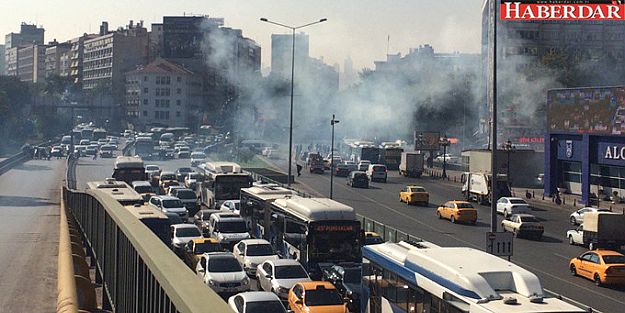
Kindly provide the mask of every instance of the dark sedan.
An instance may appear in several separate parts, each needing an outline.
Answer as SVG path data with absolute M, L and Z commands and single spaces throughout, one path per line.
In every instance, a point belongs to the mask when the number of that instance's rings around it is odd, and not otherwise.
M 364 171 L 352 171 L 349 175 L 347 179 L 347 185 L 352 186 L 350 187 L 364 188 L 368 188 L 369 186 L 369 179 L 367 175 Z

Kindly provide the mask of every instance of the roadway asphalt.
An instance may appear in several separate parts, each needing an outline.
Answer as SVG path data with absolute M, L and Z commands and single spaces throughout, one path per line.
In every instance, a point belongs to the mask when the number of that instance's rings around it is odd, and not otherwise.
M 484 251 L 486 244 L 486 232 L 490 231 L 490 206 L 475 205 L 478 211 L 478 225 L 451 224 L 448 220 L 439 220 L 435 214 L 437 205 L 450 200 L 462 200 L 461 188 L 460 184 L 433 179 L 428 177 L 416 178 L 404 178 L 395 171 L 389 171 L 388 183 L 372 183 L 369 189 L 352 188 L 346 185 L 346 177 L 334 177 L 334 199 L 355 208 L 358 213 L 405 232 L 442 246 L 467 246 Z M 514 239 L 514 254 L 511 261 L 533 272 L 540 278 L 544 288 L 580 302 L 603 312 L 625 312 L 625 288 L 596 287 L 591 281 L 578 277 L 573 277 L 569 274 L 568 263 L 570 259 L 586 251 L 583 247 L 569 245 L 566 236 L 566 231 L 575 228 L 568 223 L 569 211 L 533 207 L 533 212 L 542 222 L 545 227 L 545 233 L 541 241 L 525 239 Z M 325 197 L 329 197 L 330 176 L 328 170 L 324 175 L 308 173 L 304 168 L 301 177 L 297 177 L 294 187 Z M 430 207 L 410 206 L 399 202 L 399 190 L 409 184 L 420 185 L 430 192 Z M 276 163 L 286 172 L 287 166 L 284 161 Z M 503 218 L 498 216 L 498 226 Z
M 54 312 L 56 308 L 57 261 L 59 232 L 59 208 L 61 181 L 65 171 L 64 160 L 31 160 L 0 175 L 0 312 Z
M 435 216 L 436 205 L 446 201 L 461 198 L 460 185 L 452 182 L 444 182 L 427 178 L 414 179 L 401 177 L 395 172 L 390 172 L 388 183 L 373 183 L 369 189 L 355 189 L 346 185 L 344 177 L 335 177 L 334 186 L 334 199 L 355 208 L 358 213 L 428 241 L 444 246 L 466 246 L 484 250 L 486 241 L 486 233 L 489 229 L 489 207 L 478 206 L 478 225 L 463 225 L 453 224 L 446 220 L 440 220 Z M 566 230 L 573 228 L 568 224 L 569 211 L 535 208 L 533 213 L 545 224 L 545 233 L 542 240 L 515 239 L 513 262 L 535 273 L 541 280 L 545 288 L 604 312 L 622 312 L 625 305 L 625 289 L 596 287 L 592 282 L 579 277 L 571 277 L 568 270 L 568 261 L 586 250 L 582 247 L 570 246 L 565 237 Z M 111 175 L 114 159 L 104 159 L 92 160 L 84 157 L 79 164 L 77 175 L 80 188 L 86 181 L 101 180 Z M 310 174 L 303 170 L 294 187 L 325 197 L 329 195 L 329 174 Z M 409 206 L 399 202 L 399 190 L 407 184 L 418 184 L 426 188 L 430 193 L 430 207 Z M 165 170 L 175 170 L 179 167 L 189 166 L 189 160 L 171 160 L 169 161 L 146 161 L 146 164 L 158 164 Z

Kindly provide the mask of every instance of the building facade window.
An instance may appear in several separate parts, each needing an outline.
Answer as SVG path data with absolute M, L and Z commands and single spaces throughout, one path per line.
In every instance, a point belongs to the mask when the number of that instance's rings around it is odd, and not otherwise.
M 177 88 L 176 92 L 177 94 L 181 94 L 181 88 Z
M 181 105 L 181 100 L 177 99 L 179 100 L 176 100 L 176 105 L 179 106 Z
M 143 110 L 145 111 L 143 111 L 143 116 L 146 117 L 148 116 L 148 111 Z
M 148 105 L 148 99 L 143 99 L 143 105 Z
M 143 90 L 144 94 L 148 94 L 149 93 L 149 89 L 148 88 L 144 88 Z
M 176 117 L 180 117 L 181 116 L 181 112 L 180 111 L 176 111 Z
M 144 82 L 147 82 L 148 81 L 148 77 L 146 76 L 144 76 L 143 79 Z

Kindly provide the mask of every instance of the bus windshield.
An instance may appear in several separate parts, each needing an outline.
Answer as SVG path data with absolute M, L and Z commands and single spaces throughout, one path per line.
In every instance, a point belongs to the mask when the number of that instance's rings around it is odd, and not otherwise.
M 328 262 L 332 261 L 341 262 L 356 262 L 360 261 L 361 257 L 359 237 L 360 235 L 360 228 L 356 221 L 347 223 L 335 224 L 315 224 L 309 229 L 313 230 L 308 234 L 310 245 L 309 244 L 310 258 L 316 261 L 321 261 Z
M 222 221 L 224 222 L 219 222 L 217 227 L 219 232 L 224 233 L 243 233 L 247 232 L 247 228 L 244 221 Z
M 237 175 L 235 176 L 226 175 L 222 176 L 217 176 L 215 179 L 215 199 L 220 200 L 234 200 L 240 198 L 240 188 L 246 188 L 251 187 L 251 179 L 247 176 Z

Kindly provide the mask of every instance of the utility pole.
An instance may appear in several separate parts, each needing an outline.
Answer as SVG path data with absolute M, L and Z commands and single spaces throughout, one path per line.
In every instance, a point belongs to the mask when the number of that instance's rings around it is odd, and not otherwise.
M 333 199 L 333 186 L 334 166 L 334 136 L 335 124 L 336 124 L 340 123 L 338 122 L 340 121 L 335 119 L 335 115 L 333 113 L 331 123 L 332 128 L 331 149 L 331 162 L 330 183 L 330 199 Z
M 493 232 L 497 232 L 497 223 L 496 206 L 498 198 L 496 186 L 498 170 L 497 165 L 497 78 L 497 72 L 496 70 L 497 60 L 497 4 L 499 1 L 489 0 L 489 24 L 490 34 L 489 39 L 490 44 L 488 57 L 490 90 L 491 122 L 490 136 L 491 164 L 491 177 L 490 181 L 491 195 L 491 208 L 490 231 Z

